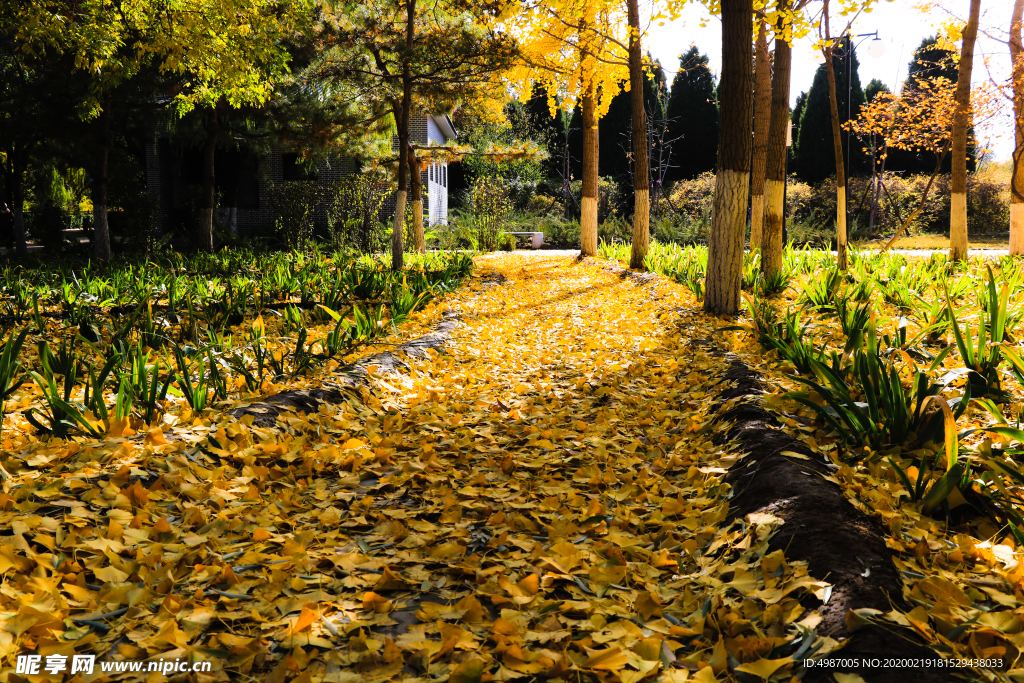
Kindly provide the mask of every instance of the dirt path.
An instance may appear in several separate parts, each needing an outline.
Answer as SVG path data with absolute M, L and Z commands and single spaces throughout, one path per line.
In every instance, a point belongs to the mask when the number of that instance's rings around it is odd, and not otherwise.
M 8 597 L 20 591 L 26 606 L 0 638 L 9 648 L 97 655 L 102 659 L 210 659 L 212 681 L 257 676 L 264 680 L 339 683 L 447 677 L 456 683 L 539 678 L 607 681 L 790 680 L 806 659 L 836 649 L 839 635 L 818 629 L 832 587 L 768 542 L 784 521 L 764 510 L 733 519 L 725 474 L 742 456 L 725 440 L 732 423 L 717 418 L 739 400 L 718 404 L 732 361 L 705 341 L 725 322 L 703 316 L 682 286 L 653 276 L 628 276 L 608 263 L 534 254 L 487 256 L 466 285 L 404 328 L 403 339 L 414 338 L 443 320 L 453 320 L 447 350 L 402 354 L 395 373 L 371 366 L 359 400 L 320 404 L 317 414 L 283 413 L 268 427 L 225 413 L 209 425 L 209 436 L 188 444 L 149 434 L 144 444 L 120 441 L 106 456 L 89 446 L 35 454 L 39 475 L 15 497 L 0 500 L 15 535 L 0 547 L 0 562 L 23 578 L 4 587 Z M 61 640 L 49 639 L 44 608 L 78 626 Z M 50 536 L 49 508 L 75 521 L 75 531 Z M 48 552 L 57 546 L 77 549 L 80 564 Z

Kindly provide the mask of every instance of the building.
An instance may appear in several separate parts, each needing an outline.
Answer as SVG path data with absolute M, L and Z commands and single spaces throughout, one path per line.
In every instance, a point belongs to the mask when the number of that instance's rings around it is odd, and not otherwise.
M 274 151 L 262 156 L 241 146 L 234 150 L 217 149 L 215 160 L 215 171 L 219 222 L 236 235 L 267 235 L 273 232 L 277 215 L 270 203 L 268 190 L 273 184 L 284 181 L 302 181 L 328 185 L 359 170 L 355 160 L 334 155 L 318 162 L 313 171 L 298 162 L 297 154 Z M 146 145 L 146 172 L 148 189 L 158 232 L 166 233 L 187 222 L 186 216 L 195 211 L 203 179 L 201 154 L 198 148 L 184 148 L 173 143 L 167 130 L 153 124 Z M 429 164 L 421 171 L 421 179 L 424 195 L 424 223 L 430 225 L 448 222 L 448 172 L 447 163 Z M 443 145 L 457 136 L 449 116 L 420 116 L 410 120 L 412 142 L 419 144 Z M 315 215 L 316 227 L 325 228 L 326 214 L 321 208 Z M 386 202 L 385 211 L 393 214 L 394 199 Z

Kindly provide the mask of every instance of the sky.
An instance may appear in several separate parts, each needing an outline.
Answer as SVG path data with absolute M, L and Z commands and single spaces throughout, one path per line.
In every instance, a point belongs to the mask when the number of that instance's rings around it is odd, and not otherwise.
M 877 59 L 870 56 L 867 49 L 873 38 L 869 37 L 859 44 L 858 51 L 860 82 L 864 86 L 875 77 L 896 91 L 905 77 L 913 52 L 924 38 L 936 34 L 938 25 L 953 18 L 966 19 L 970 0 L 942 0 L 943 8 L 924 13 L 916 9 L 912 0 L 883 1 L 876 4 L 873 11 L 858 18 L 852 29 L 853 35 L 877 32 L 885 50 L 884 55 Z M 678 56 L 694 42 L 709 58 L 711 68 L 718 76 L 721 66 L 721 25 L 717 17 L 710 17 L 699 2 L 690 2 L 677 21 L 649 26 L 646 47 L 663 66 L 670 84 L 678 65 Z M 997 81 L 1006 79 L 1010 66 L 1009 49 L 1003 41 L 1010 23 L 1011 0 L 983 0 L 973 79 L 975 83 L 992 75 Z M 999 117 L 979 129 L 978 136 L 992 152 L 994 159 L 1000 161 L 1009 160 L 1013 147 L 1013 134 L 1010 102 L 1006 102 Z M 791 84 L 791 104 L 801 92 L 809 89 L 818 66 L 811 45 L 811 35 L 794 45 Z

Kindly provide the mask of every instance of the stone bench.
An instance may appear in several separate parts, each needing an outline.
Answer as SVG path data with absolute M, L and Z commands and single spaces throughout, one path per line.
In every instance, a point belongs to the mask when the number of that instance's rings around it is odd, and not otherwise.
M 516 237 L 528 237 L 531 241 L 531 248 L 538 249 L 543 245 L 544 232 L 511 232 L 510 234 Z

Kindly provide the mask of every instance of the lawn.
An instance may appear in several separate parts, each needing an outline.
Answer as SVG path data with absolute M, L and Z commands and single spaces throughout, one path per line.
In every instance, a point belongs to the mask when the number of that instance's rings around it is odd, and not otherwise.
M 901 237 L 893 244 L 892 249 L 905 249 L 922 250 L 926 249 L 949 250 L 949 235 L 933 234 L 920 234 L 912 236 Z M 971 236 L 969 245 L 970 249 L 1009 249 L 1009 239 L 1007 235 L 998 235 L 988 236 Z M 880 249 L 888 243 L 888 239 L 854 242 L 852 246 L 858 249 Z

